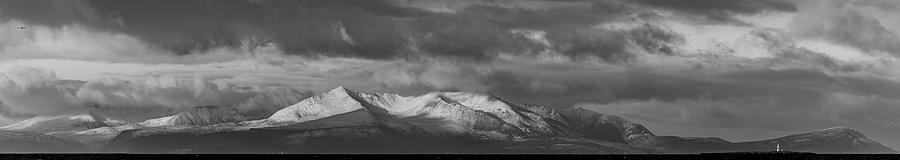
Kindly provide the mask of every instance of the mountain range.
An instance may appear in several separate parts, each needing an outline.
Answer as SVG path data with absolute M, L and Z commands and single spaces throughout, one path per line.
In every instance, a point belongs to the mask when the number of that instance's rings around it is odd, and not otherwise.
M 250 119 L 232 108 L 219 106 L 200 106 L 167 116 L 136 122 L 119 120 L 100 111 L 76 112 L 35 117 L 0 128 L 0 152 L 116 152 L 139 153 L 583 153 L 606 154 L 639 153 L 685 153 L 763 151 L 775 150 L 776 144 L 789 151 L 824 153 L 897 153 L 894 150 L 868 138 L 860 132 L 847 127 L 836 127 L 760 141 L 732 142 L 719 138 L 664 136 L 656 135 L 642 125 L 618 116 L 599 113 L 581 108 L 558 110 L 546 105 L 512 103 L 489 95 L 460 92 L 434 92 L 416 96 L 405 96 L 389 93 L 366 93 L 339 87 L 325 93 L 314 96 L 280 110 L 263 119 Z

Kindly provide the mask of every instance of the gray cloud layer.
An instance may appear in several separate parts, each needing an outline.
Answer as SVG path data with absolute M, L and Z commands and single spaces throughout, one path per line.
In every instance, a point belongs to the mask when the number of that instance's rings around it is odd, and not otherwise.
M 301 1 L 246 1 L 242 0 L 206 1 L 151 1 L 91 0 L 54 3 L 45 0 L 27 1 L 12 0 L 2 4 L 0 19 L 14 19 L 30 24 L 55 27 L 71 24 L 80 24 L 96 30 L 124 33 L 150 43 L 152 47 L 164 48 L 179 56 L 219 47 L 232 47 L 264 45 L 275 41 L 287 54 L 343 56 L 380 59 L 413 58 L 427 56 L 458 58 L 469 60 L 491 60 L 499 53 L 533 54 L 541 45 L 530 41 L 525 37 L 509 32 L 510 29 L 530 29 L 547 30 L 547 38 L 554 44 L 564 44 L 552 48 L 555 52 L 578 59 L 586 55 L 612 61 L 628 58 L 622 44 L 628 34 L 590 27 L 603 22 L 623 18 L 628 6 L 616 1 L 602 1 L 587 3 L 591 7 L 566 8 L 528 9 L 476 4 L 451 13 L 438 13 L 382 1 L 305 0 Z M 160 8 L 165 8 L 165 12 L 160 12 Z
M 854 5 L 848 1 L 824 1 L 826 2 L 805 5 L 804 9 L 792 24 L 794 31 L 801 36 L 827 39 L 833 41 L 839 42 L 847 45 L 854 46 L 867 51 L 878 51 L 890 53 L 894 55 L 900 55 L 900 38 L 896 32 L 897 30 L 889 30 L 880 20 L 875 17 L 861 13 L 861 8 L 865 6 Z M 900 2 L 894 2 L 893 4 L 900 4 Z M 900 26 L 890 26 L 893 27 L 900 27 Z M 889 2 L 884 2 L 890 4 Z
M 474 3 L 450 13 L 435 12 L 391 1 L 348 1 L 342 0 L 262 1 L 226 0 L 214 2 L 201 0 L 183 1 L 165 0 L 161 1 L 83 0 L 58 3 L 45 0 L 10 0 L 0 4 L 0 20 L 17 19 L 28 24 L 54 26 L 58 27 L 70 24 L 80 24 L 95 30 L 123 33 L 148 42 L 149 46 L 165 49 L 177 55 L 186 55 L 220 47 L 262 46 L 272 42 L 278 43 L 285 53 L 297 55 L 321 55 L 378 59 L 413 59 L 432 56 L 481 60 L 492 60 L 500 53 L 511 53 L 530 56 L 546 47 L 508 30 L 513 29 L 532 29 L 545 31 L 555 53 L 581 60 L 585 55 L 609 61 L 626 60 L 632 55 L 623 49 L 623 42 L 629 37 L 645 46 L 658 46 L 657 41 L 669 41 L 671 36 L 660 35 L 651 29 L 632 33 L 595 28 L 599 24 L 626 19 L 633 14 L 660 8 L 672 10 L 677 14 L 688 14 L 687 18 L 706 17 L 704 22 L 721 23 L 747 23 L 733 17 L 738 14 L 752 14 L 769 11 L 796 12 L 800 15 L 792 24 L 798 35 L 815 38 L 823 38 L 868 50 L 888 52 L 897 55 L 900 37 L 877 19 L 860 13 L 859 9 L 873 4 L 853 1 L 852 5 L 843 5 L 851 2 L 828 1 L 820 3 L 778 0 L 700 0 L 678 1 L 650 0 L 626 1 L 585 1 L 585 7 L 541 8 L 514 8 L 493 3 Z M 654 53 L 671 53 L 670 49 L 657 47 L 647 49 Z M 638 15 L 653 16 L 649 13 Z

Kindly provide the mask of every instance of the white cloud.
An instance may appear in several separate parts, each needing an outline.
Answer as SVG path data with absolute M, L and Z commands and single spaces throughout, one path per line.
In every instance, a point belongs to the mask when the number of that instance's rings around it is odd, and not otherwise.
M 154 50 L 137 39 L 123 34 L 111 33 L 91 30 L 86 27 L 78 25 L 66 25 L 56 28 L 38 25 L 30 25 L 13 20 L 14 21 L 0 22 L 0 33 L 5 34 L 0 39 L 3 45 L 0 49 L 0 57 L 9 58 L 56 58 L 79 59 L 91 59 L 120 60 L 129 56 L 149 55 L 158 54 L 159 51 Z M 27 26 L 27 29 L 18 29 L 18 26 Z
M 14 66 L 0 73 L 0 100 L 12 113 L 23 114 L 38 114 L 47 113 L 74 107 L 79 103 L 72 92 L 75 88 L 59 82 L 55 74 L 51 71 L 45 69 L 22 66 Z

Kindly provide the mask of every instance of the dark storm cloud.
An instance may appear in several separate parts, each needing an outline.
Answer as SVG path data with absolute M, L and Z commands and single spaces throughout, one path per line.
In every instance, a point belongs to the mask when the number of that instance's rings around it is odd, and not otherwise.
M 18 19 L 30 23 L 41 24 L 53 26 L 59 26 L 71 23 L 90 21 L 99 21 L 99 15 L 89 6 L 85 0 L 56 1 L 50 0 L 5 0 L 0 2 L 0 20 Z
M 263 29 L 255 25 L 265 23 L 265 9 L 258 5 L 248 1 L 229 0 L 221 1 L 178 1 L 173 0 L 151 1 L 133 1 L 97 0 L 90 2 L 91 6 L 99 12 L 121 21 L 121 26 L 109 26 L 137 36 L 142 39 L 172 50 L 180 54 L 185 54 L 194 49 L 204 49 L 218 45 L 237 45 L 242 38 L 241 32 L 251 32 L 255 29 Z M 250 36 L 254 33 L 246 33 Z
M 573 26 L 594 25 L 599 22 L 608 21 L 618 18 L 624 14 L 624 6 L 616 3 L 592 3 L 589 7 L 579 8 L 563 8 L 541 9 L 530 9 L 512 8 L 482 5 L 475 5 L 468 7 L 463 10 L 440 18 L 447 20 L 470 20 L 485 21 L 497 24 L 501 28 L 543 29 L 548 28 L 564 26 Z
M 301 55 L 319 55 L 387 59 L 426 56 L 448 57 L 479 60 L 492 60 L 499 52 L 528 56 L 547 49 L 578 59 L 588 56 L 595 56 L 607 61 L 617 61 L 630 57 L 624 50 L 627 33 L 594 28 L 597 24 L 620 19 L 627 14 L 628 6 L 612 1 L 599 1 L 588 6 L 539 9 L 529 9 L 475 4 L 452 13 L 440 13 L 396 5 L 382 1 L 314 0 L 287 1 L 277 0 L 266 1 L 222 0 L 218 1 L 196 0 L 185 1 L 177 0 L 148 1 L 108 0 L 73 1 L 73 3 L 54 3 L 42 0 L 30 1 L 8 1 L 2 7 L 18 9 L 4 11 L 3 19 L 18 19 L 29 23 L 53 26 L 76 24 L 88 26 L 94 29 L 128 34 L 149 43 L 153 46 L 169 50 L 180 56 L 219 47 L 253 47 L 275 42 L 288 54 Z M 517 29 L 527 29 L 547 32 L 548 42 L 561 45 L 550 48 L 511 31 Z M 31 14 L 37 10 L 46 10 L 46 12 Z M 642 38 L 658 38 L 651 35 Z M 645 42 L 640 45 L 653 45 Z
M 628 60 L 633 57 L 633 55 L 625 52 L 626 42 L 625 35 L 619 32 L 595 29 L 574 28 L 574 29 L 551 30 L 548 34 L 547 39 L 557 45 L 555 46 L 557 51 L 564 55 L 570 56 L 574 60 L 575 60 L 589 56 L 595 56 L 607 61 L 621 61 Z
M 434 32 L 430 32 L 424 33 L 423 39 L 420 46 L 424 51 L 434 54 L 443 56 L 460 57 L 469 57 L 477 59 L 486 59 L 493 58 L 492 54 L 497 50 L 501 43 L 509 41 L 513 36 L 497 26 L 497 25 L 489 22 L 464 20 L 456 23 L 447 23 L 446 25 L 438 26 Z M 438 25 L 444 22 L 436 22 L 435 25 Z
M 187 54 L 194 50 L 200 50 L 220 46 L 239 46 L 242 40 L 256 38 L 260 41 L 272 41 L 279 42 L 285 50 L 292 54 L 308 54 L 308 52 L 332 53 L 340 55 L 350 55 L 368 58 L 386 58 L 396 55 L 396 50 L 403 46 L 402 36 L 396 29 L 393 17 L 416 15 L 416 10 L 391 6 L 377 1 L 321 1 L 317 0 L 295 1 L 245 1 L 241 0 L 207 1 L 202 0 L 184 1 L 167 0 L 161 1 L 140 1 L 98 0 L 91 3 L 96 9 L 106 14 L 114 15 L 125 23 L 124 31 L 173 50 L 180 54 Z M 340 36 L 338 27 L 344 27 L 346 33 L 358 41 L 357 45 L 348 45 Z
M 614 54 L 621 53 L 622 44 L 616 42 L 623 40 L 621 34 L 597 29 L 587 29 L 594 25 L 603 22 L 618 19 L 623 13 L 608 6 L 616 4 L 596 3 L 590 7 L 584 8 L 564 8 L 539 10 L 508 8 L 492 6 L 474 5 L 452 14 L 439 14 L 434 16 L 417 18 L 411 24 L 415 32 L 414 39 L 422 44 L 418 46 L 425 51 L 439 56 L 462 57 L 480 59 L 489 59 L 495 57 L 497 52 L 503 52 L 517 54 L 534 54 L 541 46 L 509 31 L 512 29 L 547 30 L 548 40 L 555 44 L 571 45 L 571 47 L 554 48 L 554 50 L 573 57 L 584 54 Z M 586 49 L 603 49 L 590 52 Z M 604 59 L 613 57 L 601 55 Z
M 346 56 L 356 56 L 368 58 L 389 58 L 397 54 L 396 50 L 404 47 L 402 36 L 396 29 L 394 18 L 411 16 L 426 13 L 415 9 L 403 8 L 385 4 L 380 1 L 351 1 L 315 0 L 293 1 L 284 0 L 262 1 L 230 0 L 192 0 L 188 1 L 174 0 L 151 1 L 129 0 L 101 0 L 56 2 L 43 0 L 15 0 L 2 3 L 2 18 L 20 20 L 33 24 L 53 26 L 72 24 L 81 24 L 95 29 L 126 33 L 163 48 L 168 49 L 180 55 L 222 46 L 238 47 L 248 42 L 250 46 L 274 41 L 280 43 L 285 50 L 292 54 L 327 53 Z M 347 33 L 359 42 L 349 46 L 341 37 L 337 27 L 344 27 Z
M 369 58 L 393 58 L 401 54 L 400 50 L 406 48 L 406 41 L 401 31 L 402 23 L 401 19 L 407 17 L 428 14 L 427 12 L 415 9 L 398 7 L 376 1 L 268 1 L 264 1 L 275 18 L 270 22 L 269 26 L 275 40 L 283 45 L 284 49 L 293 54 L 304 54 L 309 51 L 330 54 L 336 54 Z M 341 27 L 348 36 L 353 39 L 354 44 L 349 44 L 341 35 Z
M 649 52 L 654 53 L 665 54 L 672 55 L 676 53 L 676 47 L 669 44 L 677 44 L 684 43 L 684 37 L 673 33 L 672 32 L 661 27 L 646 24 L 642 26 L 627 32 L 628 35 L 634 37 L 630 39 L 632 39 L 637 46 Z

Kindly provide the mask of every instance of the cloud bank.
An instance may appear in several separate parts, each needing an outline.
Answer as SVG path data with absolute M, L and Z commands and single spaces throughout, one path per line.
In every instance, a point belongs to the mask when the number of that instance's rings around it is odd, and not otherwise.
M 223 82 L 211 82 L 198 75 L 191 76 L 171 75 L 149 75 L 139 81 L 131 81 L 113 78 L 109 78 L 86 81 L 75 81 L 58 79 L 53 72 L 45 69 L 25 66 L 15 66 L 4 72 L 0 79 L 0 96 L 6 115 L 37 115 L 54 113 L 58 111 L 78 109 L 123 110 L 179 110 L 197 106 L 212 105 L 233 107 L 250 116 L 264 116 L 313 95 L 309 92 L 305 92 L 295 89 L 272 86 L 240 86 Z

